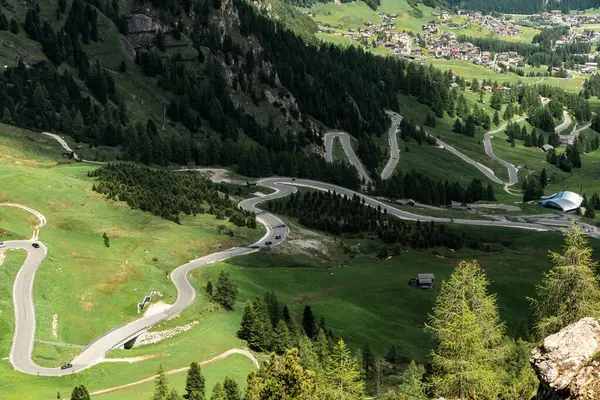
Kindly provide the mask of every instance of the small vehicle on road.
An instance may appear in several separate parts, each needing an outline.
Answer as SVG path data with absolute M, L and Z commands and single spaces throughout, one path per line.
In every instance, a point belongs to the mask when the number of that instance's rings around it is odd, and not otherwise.
M 281 235 L 277 235 L 276 234 L 275 239 L 281 239 Z
M 266 243 L 265 241 L 265 245 L 269 246 L 270 245 L 273 243 L 271 241 L 267 241 Z
M 295 180 L 295 178 L 292 178 L 291 181 L 294 182 Z
M 37 243 L 32 243 L 32 247 L 33 247 L 37 249 L 41 246 Z
M 71 363 L 68 363 L 61 366 L 62 371 L 63 370 L 65 370 L 73 367 Z
M 0 242 L 0 248 L 1 248 L 5 247 L 5 243 L 4 242 Z

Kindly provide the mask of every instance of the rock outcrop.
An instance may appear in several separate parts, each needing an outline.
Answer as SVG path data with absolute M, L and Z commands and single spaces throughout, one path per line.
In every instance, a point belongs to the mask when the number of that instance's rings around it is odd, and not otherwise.
M 541 346 L 532 350 L 531 364 L 540 380 L 540 384 L 535 400 L 587 400 L 600 399 L 600 322 L 592 318 L 585 318 L 566 327 L 557 333 L 547 337 Z
M 164 31 L 164 28 L 150 17 L 143 14 L 134 14 L 127 17 L 128 34 L 128 38 L 139 44 L 144 46 L 152 44 L 159 30 Z

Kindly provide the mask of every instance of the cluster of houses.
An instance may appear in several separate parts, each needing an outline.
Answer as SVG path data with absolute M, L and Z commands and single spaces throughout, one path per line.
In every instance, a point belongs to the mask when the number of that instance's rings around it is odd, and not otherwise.
M 374 42 L 378 46 L 383 46 L 391 49 L 393 54 L 400 55 L 411 54 L 412 46 L 414 40 L 413 36 L 405 32 L 400 32 L 394 31 L 399 28 L 396 26 L 395 21 L 399 16 L 398 14 L 379 13 L 381 20 L 375 24 L 370 21 L 364 22 L 365 28 L 350 29 L 346 32 L 337 32 L 329 26 L 322 25 L 318 25 L 319 31 L 343 37 L 370 45 Z
M 600 21 L 600 15 L 593 16 L 589 15 L 569 13 L 568 15 L 559 10 L 551 10 L 553 11 L 543 12 L 539 14 L 533 14 L 527 18 L 531 21 L 545 25 L 572 27 L 578 27 L 584 24 L 592 24 Z
M 575 64 L 572 69 L 583 74 L 592 74 L 596 72 L 598 68 L 598 63 L 594 62 L 587 62 L 584 64 Z
M 484 15 L 478 11 L 477 13 L 469 14 L 468 19 L 484 28 L 486 28 L 499 35 L 508 36 L 516 35 L 520 33 L 520 29 L 518 25 L 514 24 L 512 21 L 501 19 L 496 18 L 490 15 Z

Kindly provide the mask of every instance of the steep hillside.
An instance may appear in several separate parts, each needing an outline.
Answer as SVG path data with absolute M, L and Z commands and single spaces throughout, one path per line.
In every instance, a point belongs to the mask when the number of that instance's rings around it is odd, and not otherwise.
M 423 70 L 403 60 L 377 57 L 355 48 L 344 49 L 316 42 L 311 35 L 315 25 L 292 8 L 272 0 L 250 3 L 243 0 L 149 1 L 132 0 L 126 3 L 76 0 L 69 6 L 63 2 L 25 5 L 9 1 L 3 9 L 6 19 L 0 18 L 0 30 L 13 42 L 24 41 L 32 51 L 22 56 L 16 53 L 0 80 L 0 114 L 5 122 L 36 130 L 49 130 L 69 135 L 100 150 L 92 152 L 92 157 L 112 157 L 158 165 L 183 164 L 236 166 L 239 171 L 251 176 L 269 175 L 274 173 L 325 179 L 357 187 L 356 172 L 342 164 L 329 165 L 314 151 L 322 145 L 321 133 L 326 127 L 344 129 L 356 137 L 382 134 L 390 123 L 384 109 L 397 109 L 396 92 L 410 94 L 439 110 L 447 106 L 450 76 L 435 70 Z M 168 123 L 162 126 L 163 104 Z M 431 99 L 425 93 L 437 93 Z

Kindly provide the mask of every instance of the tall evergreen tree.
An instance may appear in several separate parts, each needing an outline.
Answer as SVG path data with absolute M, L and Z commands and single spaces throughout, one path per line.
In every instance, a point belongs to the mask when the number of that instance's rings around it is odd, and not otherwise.
M 303 311 L 302 326 L 306 334 L 309 338 L 314 339 L 317 332 L 316 327 L 315 317 L 310 306 L 306 304 Z
M 488 280 L 476 261 L 466 262 L 461 260 L 448 281 L 444 281 L 433 311 L 426 328 L 432 335 L 437 344 L 432 354 L 432 371 L 431 382 L 436 396 L 466 398 L 495 397 L 499 391 L 494 365 L 499 355 L 498 348 L 501 343 L 504 329 L 499 319 L 495 296 L 487 294 Z
M 221 383 L 217 382 L 214 386 L 212 392 L 210 400 L 226 400 L 225 396 L 225 392 Z
M 169 395 L 167 379 L 163 371 L 162 364 L 159 367 L 157 380 L 156 378 L 155 383 L 155 390 L 151 400 L 167 400 L 168 395 Z
M 72 392 L 70 399 L 75 400 L 90 400 L 90 395 L 87 389 L 84 385 L 77 385 L 79 386 L 75 386 Z
M 314 398 L 316 391 L 316 378 L 314 372 L 304 369 L 301 365 L 297 349 L 292 349 L 286 351 L 283 357 L 277 357 L 273 355 L 269 361 L 260 369 L 252 372 L 248 375 L 245 399 L 250 400 L 301 399 L 309 399 Z
M 218 303 L 222 305 L 226 310 L 232 310 L 237 296 L 237 285 L 231 278 L 229 272 L 222 270 L 219 275 L 214 291 L 213 300 Z
M 187 373 L 186 384 L 185 389 L 189 400 L 203 400 L 205 397 L 205 379 L 202 373 L 200 366 L 197 362 L 192 362 L 189 369 Z
M 326 384 L 319 389 L 323 392 L 324 398 L 328 398 L 344 400 L 362 399 L 364 392 L 364 383 L 361 378 L 361 370 L 359 364 L 343 341 L 339 340 L 334 346 L 332 351 L 325 364 L 325 376 Z
M 279 320 L 273 331 L 273 336 L 271 342 L 273 352 L 274 351 L 278 354 L 282 354 L 289 348 L 291 344 L 291 340 L 287 324 L 283 320 Z
M 362 355 L 362 368 L 364 372 L 366 379 L 369 380 L 374 378 L 375 370 L 375 356 L 368 342 L 366 342 L 363 348 Z
M 549 256 L 553 267 L 550 271 L 544 274 L 542 284 L 537 287 L 537 297 L 531 301 L 535 318 L 534 330 L 540 339 L 558 331 L 566 326 L 579 320 L 584 317 L 600 318 L 600 290 L 599 279 L 595 272 L 597 264 L 592 257 L 592 250 L 588 243 L 587 237 L 577 225 L 573 224 L 570 231 L 565 233 L 565 242 L 562 253 L 549 252 Z
M 225 395 L 225 400 L 241 400 L 241 397 L 238 384 L 235 380 L 227 376 L 226 376 L 223 387 Z

